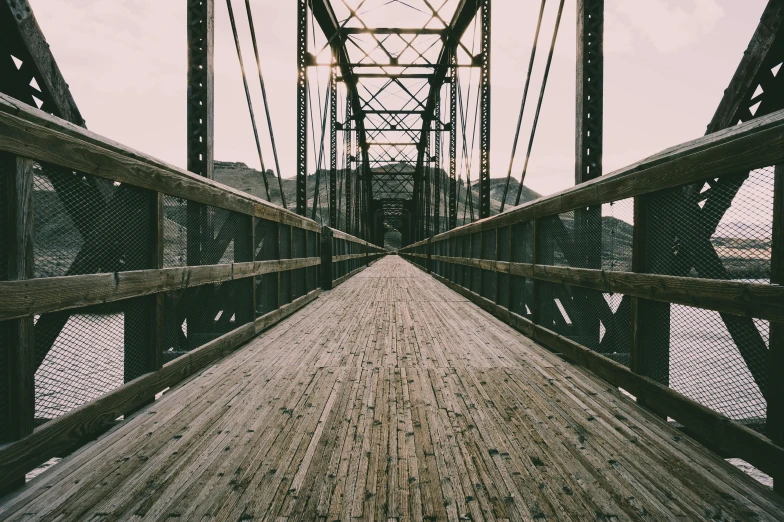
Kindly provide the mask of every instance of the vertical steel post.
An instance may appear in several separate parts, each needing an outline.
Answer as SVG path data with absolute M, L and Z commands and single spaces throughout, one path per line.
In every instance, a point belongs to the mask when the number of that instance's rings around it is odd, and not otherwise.
M 187 34 L 188 56 L 187 91 L 187 167 L 189 171 L 210 179 L 214 178 L 213 166 L 214 154 L 214 0 L 187 0 Z M 206 242 L 212 239 L 210 217 L 205 206 L 199 203 L 188 201 L 187 206 L 187 265 L 198 265 L 202 263 L 202 254 Z M 202 316 L 207 306 L 191 307 L 187 315 L 188 340 L 193 348 L 198 341 L 193 340 L 198 336 L 198 328 L 193 325 L 203 325 Z M 205 302 L 211 302 L 205 291 Z
M 331 86 L 330 97 L 330 169 L 329 192 L 329 220 L 331 228 L 338 228 L 337 183 L 337 84 L 338 56 L 337 49 L 332 47 L 333 64 L 330 70 L 330 82 Z
M 423 168 L 424 180 L 424 233 L 423 237 L 429 237 L 431 234 L 431 181 L 430 177 L 431 173 L 430 150 L 430 144 L 431 134 L 429 130 L 425 137 L 425 144 Z
M 298 70 L 297 75 L 297 167 L 296 194 L 296 213 L 305 217 L 307 209 L 307 110 L 308 83 L 307 79 L 308 45 L 308 22 L 307 18 L 308 10 L 308 0 L 298 0 L 297 66 Z
M 360 160 L 361 152 L 360 133 L 357 131 L 354 136 L 355 146 L 355 169 L 354 174 L 355 188 L 355 192 L 353 204 L 354 223 L 353 228 L 353 235 L 357 236 L 361 236 L 360 225 L 360 213 L 359 200 L 360 202 L 362 192 L 361 175 L 362 164 Z
M 188 68 L 187 77 L 187 170 L 213 180 L 214 105 L 214 0 L 188 0 L 187 15 Z
M 451 64 L 450 77 L 450 137 L 449 168 L 449 230 L 457 227 L 457 187 L 456 174 L 457 164 L 456 160 L 457 152 L 457 135 L 459 126 L 457 120 L 457 85 L 458 81 L 457 56 L 456 50 L 452 49 L 450 60 Z
M 346 114 L 344 126 L 344 135 L 345 157 L 344 171 L 345 187 L 345 231 L 352 235 L 352 224 L 351 220 L 352 216 L 352 171 L 351 167 L 352 153 L 352 138 L 351 134 L 352 128 L 352 112 L 350 100 L 350 93 L 347 93 L 346 104 Z
M 577 0 L 577 26 L 576 117 L 576 154 L 575 185 L 602 175 L 603 124 L 603 34 L 604 0 Z
M 577 0 L 576 132 L 575 185 L 602 176 L 603 108 L 603 34 L 604 0 Z M 571 259 L 573 265 L 582 268 L 601 269 L 601 205 L 575 210 L 574 241 L 577 247 L 577 259 Z M 597 350 L 600 343 L 600 322 L 597 314 L 580 314 L 580 343 Z M 576 307 L 581 310 L 591 310 L 597 308 L 592 299 L 603 299 L 594 292 L 575 288 Z
M 434 194 L 433 225 L 433 234 L 436 235 L 440 232 L 440 215 L 441 193 L 441 166 L 440 162 L 441 142 L 441 123 L 440 100 L 440 92 L 436 94 L 435 103 L 435 116 L 434 120 L 435 124 L 435 166 L 432 171 L 433 172 Z
M 480 126 L 480 146 L 481 147 L 479 181 L 479 219 L 490 217 L 490 141 L 491 119 L 491 96 L 490 73 L 491 45 L 491 0 L 482 0 L 481 15 L 481 47 L 482 51 L 481 60 L 480 91 L 480 115 L 481 119 Z

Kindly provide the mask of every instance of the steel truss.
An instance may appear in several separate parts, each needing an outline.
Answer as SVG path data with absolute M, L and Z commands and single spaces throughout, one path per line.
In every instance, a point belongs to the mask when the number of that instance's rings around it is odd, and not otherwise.
M 335 80 L 345 85 L 348 99 L 346 121 L 340 122 L 330 113 L 330 208 L 337 209 L 336 133 L 343 132 L 346 151 L 346 230 L 362 234 L 371 241 L 383 240 L 383 230 L 393 222 L 403 235 L 404 245 L 455 224 L 457 211 L 455 207 L 456 135 L 460 129 L 453 110 L 449 123 L 440 120 L 440 100 L 443 84 L 459 79 L 458 68 L 475 67 L 480 69 L 481 128 L 480 133 L 480 217 L 489 215 L 490 0 L 473 0 L 437 7 L 427 0 L 413 0 L 404 4 L 360 0 L 359 6 L 350 7 L 348 3 L 325 0 L 298 0 L 298 42 L 297 211 L 304 214 L 307 205 L 308 99 L 308 67 L 329 66 L 336 72 Z M 311 15 L 332 49 L 332 60 L 328 64 L 322 49 L 310 49 L 308 32 Z M 441 187 L 440 149 L 442 132 L 450 132 L 450 185 Z M 480 25 L 482 37 L 481 52 L 475 57 L 460 40 L 472 22 Z M 452 195 L 449 205 L 445 205 L 445 224 L 441 224 L 441 190 Z M 408 27 L 388 27 L 388 20 L 405 20 Z M 336 211 L 329 223 L 336 227 L 340 223 Z M 356 142 L 356 153 L 347 151 Z M 401 211 L 404 207 L 406 217 L 404 226 Z M 355 175 L 351 174 L 350 164 L 355 166 Z

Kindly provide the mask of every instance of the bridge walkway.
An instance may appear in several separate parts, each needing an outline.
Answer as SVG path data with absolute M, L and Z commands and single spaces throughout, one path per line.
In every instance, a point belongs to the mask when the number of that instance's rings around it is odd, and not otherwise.
M 0 520 L 328 520 L 555 520 L 776 519 L 782 516 L 782 504 L 770 491 L 643 409 L 600 379 L 550 353 L 397 256 L 388 256 L 177 388 L 108 433 L 90 443 L 0 503 Z

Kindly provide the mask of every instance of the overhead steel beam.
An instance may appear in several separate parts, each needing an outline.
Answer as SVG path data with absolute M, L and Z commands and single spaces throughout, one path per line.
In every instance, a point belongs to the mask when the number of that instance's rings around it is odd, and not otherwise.
M 482 5 L 482 0 L 460 0 L 444 37 L 444 46 L 441 51 L 430 82 L 430 89 L 423 116 L 422 131 L 419 142 L 419 157 L 417 165 L 421 167 L 428 132 L 430 131 L 432 121 L 435 115 L 436 100 L 450 70 L 454 70 L 457 65 L 456 58 L 456 50 L 464 33 Z M 452 194 L 454 193 L 455 181 L 451 179 L 450 194 L 450 211 L 452 206 Z M 455 119 L 449 122 L 453 135 L 458 131 Z M 452 221 L 456 219 L 456 210 L 454 215 L 449 217 Z M 456 75 L 452 75 L 451 82 L 455 83 Z M 450 163 L 450 175 L 454 171 Z M 454 155 L 450 145 L 450 156 Z M 455 99 L 450 102 L 455 107 Z M 449 162 L 454 162 L 452 156 Z M 456 89 L 452 89 L 453 95 Z
M 0 91 L 8 94 L 32 106 L 37 106 L 33 95 L 41 102 L 40 109 L 80 126 L 84 127 L 85 123 L 46 41 L 27 0 L 0 0 L 0 47 L 23 62 L 18 70 L 11 60 L 10 56 L 1 56 L 3 62 L 0 66 Z M 40 89 L 31 86 L 34 78 Z
M 213 179 L 214 102 L 214 0 L 187 0 L 187 33 L 188 51 L 187 92 L 187 167 L 189 171 Z
M 354 118 L 357 122 L 356 128 L 359 138 L 360 147 L 367 143 L 364 126 L 364 116 L 357 88 L 357 77 L 353 70 L 345 45 L 345 38 L 340 34 L 342 30 L 332 8 L 329 0 L 309 0 L 315 19 L 327 39 L 335 49 L 339 67 L 341 72 L 342 80 L 346 85 L 349 93 Z
M 444 34 L 444 29 L 424 28 L 394 28 L 388 27 L 386 28 L 344 28 L 341 30 L 342 34 L 350 35 L 353 34 L 394 34 L 399 35 L 404 34 L 427 35 L 440 35 Z

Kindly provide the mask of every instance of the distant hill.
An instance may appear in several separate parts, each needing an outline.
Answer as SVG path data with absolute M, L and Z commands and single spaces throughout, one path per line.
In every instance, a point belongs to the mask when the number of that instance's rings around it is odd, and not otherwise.
M 229 162 L 215 161 L 215 180 L 266 200 L 266 193 L 261 172 L 240 162 Z M 491 215 L 498 214 L 506 179 L 491 179 Z M 288 209 L 296 210 L 296 179 L 284 177 L 281 181 Z M 464 212 L 466 217 L 466 222 L 470 222 L 470 210 L 466 200 L 465 181 L 459 180 L 458 222 L 462 224 Z M 322 175 L 319 185 L 319 205 L 323 216 L 328 219 L 328 176 Z M 277 176 L 269 169 L 266 174 L 273 203 L 282 206 Z M 307 181 L 308 207 L 312 207 L 316 178 L 315 174 L 310 174 Z M 507 209 L 513 204 L 519 185 L 517 181 L 511 179 L 507 199 Z M 541 196 L 524 186 L 521 197 L 521 204 Z M 478 182 L 472 182 L 473 204 L 475 215 L 478 215 Z M 441 216 L 445 216 L 445 206 L 442 198 L 440 202 Z M 406 172 L 414 171 L 411 167 L 401 166 L 401 171 Z M 391 188 L 396 191 L 399 186 Z M 342 176 L 342 169 L 338 174 Z

